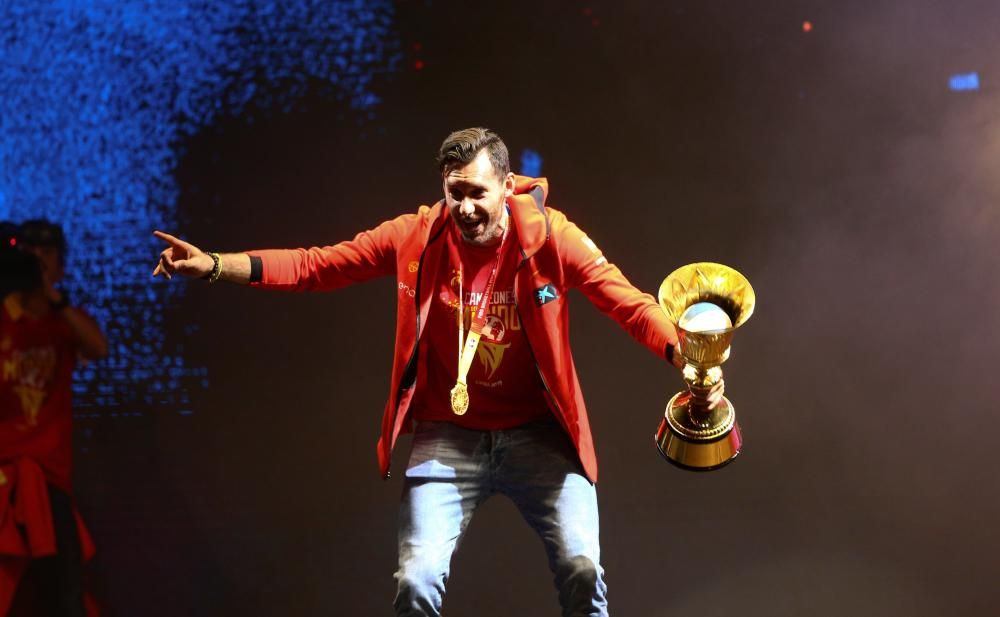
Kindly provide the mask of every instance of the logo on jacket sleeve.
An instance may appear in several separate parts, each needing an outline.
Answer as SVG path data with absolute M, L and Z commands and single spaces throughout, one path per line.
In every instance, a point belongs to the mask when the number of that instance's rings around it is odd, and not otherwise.
M 558 298 L 557 289 L 551 284 L 547 284 L 535 290 L 534 295 L 536 304 L 540 306 L 544 305 Z

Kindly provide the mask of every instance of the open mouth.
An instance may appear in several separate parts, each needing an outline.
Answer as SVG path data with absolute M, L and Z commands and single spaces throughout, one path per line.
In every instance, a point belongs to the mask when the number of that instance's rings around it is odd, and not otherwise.
M 482 220 L 459 220 L 458 223 L 461 231 L 467 235 L 473 235 L 477 231 L 478 231 L 483 222 Z

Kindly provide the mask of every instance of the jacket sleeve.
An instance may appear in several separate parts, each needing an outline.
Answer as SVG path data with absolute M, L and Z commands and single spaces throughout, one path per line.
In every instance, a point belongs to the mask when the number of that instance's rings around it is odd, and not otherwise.
M 642 292 L 629 282 L 617 266 L 610 263 L 593 241 L 588 238 L 584 232 L 561 213 L 550 209 L 553 239 L 557 240 L 557 249 L 564 268 L 565 281 L 568 287 L 578 288 L 598 309 L 613 319 L 634 338 L 662 358 L 667 359 L 667 346 L 677 344 L 676 330 L 652 295 Z
M 263 288 L 293 291 L 329 291 L 374 278 L 393 274 L 396 269 L 396 249 L 400 239 L 405 237 L 408 229 L 416 223 L 417 214 L 407 214 L 383 223 L 373 229 L 359 233 L 354 239 L 330 246 L 294 249 L 275 249 L 247 251 L 248 256 L 261 259 L 260 279 L 251 281 L 252 285 Z

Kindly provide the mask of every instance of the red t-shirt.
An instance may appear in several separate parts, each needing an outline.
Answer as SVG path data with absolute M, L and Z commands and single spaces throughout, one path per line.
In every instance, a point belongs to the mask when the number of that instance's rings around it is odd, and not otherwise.
M 419 420 L 446 421 L 476 430 L 496 430 L 513 427 L 547 416 L 550 412 L 545 401 L 543 385 L 519 319 L 514 299 L 514 277 L 518 256 L 516 236 L 512 232 L 503 243 L 499 266 L 483 333 L 467 378 L 470 402 L 466 415 L 455 415 L 450 408 L 450 392 L 457 380 L 459 344 L 458 311 L 458 266 L 450 259 L 444 262 L 445 271 L 437 274 L 438 288 L 433 297 L 419 351 L 417 379 L 412 408 L 413 418 Z M 460 256 L 464 282 L 462 286 L 465 319 L 464 336 L 468 335 L 472 316 L 476 311 L 496 261 L 498 248 L 472 246 L 461 239 L 454 224 L 449 221 L 444 241 L 450 244 L 445 254 Z
M 72 449 L 72 402 L 71 383 L 76 354 L 74 339 L 68 324 L 55 312 L 40 318 L 33 318 L 21 312 L 10 302 L 0 303 L 0 461 L 9 461 L 21 457 L 31 458 L 41 466 L 48 481 L 67 492 L 71 491 Z

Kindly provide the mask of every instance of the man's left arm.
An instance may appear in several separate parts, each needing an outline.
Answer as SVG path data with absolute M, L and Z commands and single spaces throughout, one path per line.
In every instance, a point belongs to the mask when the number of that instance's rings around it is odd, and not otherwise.
M 677 340 L 676 330 L 652 295 L 642 292 L 630 283 L 618 267 L 610 263 L 593 241 L 577 226 L 566 218 L 561 212 L 549 210 L 552 232 L 563 266 L 567 286 L 578 288 L 598 309 L 613 319 L 634 338 L 659 356 L 666 359 L 680 368 L 684 365 L 680 354 L 673 353 Z
M 614 319 L 634 338 L 682 371 L 687 362 L 676 347 L 678 339 L 676 330 L 652 295 L 640 291 L 627 280 L 618 268 L 609 262 L 598 247 L 579 228 L 560 213 L 552 212 L 553 235 L 557 234 L 559 251 L 568 285 L 580 289 L 597 308 Z M 725 389 L 724 381 L 720 379 L 708 394 L 709 409 L 715 408 L 723 397 Z

